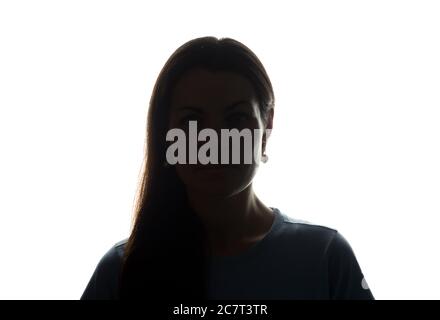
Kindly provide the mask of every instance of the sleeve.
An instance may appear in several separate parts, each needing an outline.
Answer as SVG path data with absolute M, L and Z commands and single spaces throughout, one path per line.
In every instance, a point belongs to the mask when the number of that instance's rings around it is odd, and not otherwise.
M 97 265 L 80 299 L 81 300 L 117 300 L 117 289 L 121 260 L 119 257 L 115 247 L 112 247 L 100 260 Z
M 367 283 L 360 267 L 353 251 L 349 243 L 340 233 L 336 231 L 329 245 L 327 252 L 327 261 L 330 299 L 337 300 L 373 300 L 375 299 Z

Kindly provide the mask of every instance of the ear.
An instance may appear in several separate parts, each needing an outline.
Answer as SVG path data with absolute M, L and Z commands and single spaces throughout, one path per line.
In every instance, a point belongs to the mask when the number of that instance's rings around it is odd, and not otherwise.
M 273 124 L 274 112 L 274 108 L 272 107 L 269 111 L 267 125 L 268 129 L 272 129 Z
M 265 130 L 263 134 L 262 140 L 263 144 L 263 152 L 265 149 L 266 143 L 271 133 L 273 127 L 274 109 L 275 108 L 271 108 L 268 112 L 268 113 Z

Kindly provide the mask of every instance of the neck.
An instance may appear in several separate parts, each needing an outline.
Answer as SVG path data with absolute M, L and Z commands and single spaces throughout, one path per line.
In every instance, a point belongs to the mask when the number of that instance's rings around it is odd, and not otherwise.
M 190 206 L 201 219 L 205 227 L 211 249 L 217 252 L 222 252 L 238 250 L 259 240 L 268 232 L 273 221 L 274 215 L 271 209 L 265 206 L 255 194 L 251 183 L 247 188 L 237 194 L 227 197 L 210 196 L 205 194 L 187 193 Z

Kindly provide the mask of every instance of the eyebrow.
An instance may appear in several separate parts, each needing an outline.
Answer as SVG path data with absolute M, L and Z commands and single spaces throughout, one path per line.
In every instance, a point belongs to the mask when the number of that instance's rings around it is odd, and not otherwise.
M 226 111 L 229 111 L 242 104 L 246 103 L 250 103 L 250 101 L 246 100 L 239 100 L 231 105 L 224 107 L 225 112 Z M 177 111 L 181 111 L 190 110 L 194 111 L 198 113 L 203 113 L 202 109 L 192 106 L 182 106 L 177 108 Z

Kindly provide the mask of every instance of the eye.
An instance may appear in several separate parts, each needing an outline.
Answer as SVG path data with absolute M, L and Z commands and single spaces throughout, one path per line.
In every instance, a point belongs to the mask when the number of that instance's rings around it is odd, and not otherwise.
M 226 119 L 228 123 L 229 124 L 233 126 L 238 126 L 242 125 L 245 121 L 249 119 L 249 115 L 243 112 L 236 112 L 227 117 Z
M 197 121 L 197 123 L 199 123 L 201 119 L 199 115 L 195 114 L 191 114 L 186 116 L 185 116 L 179 119 L 178 123 L 182 126 L 189 126 L 189 121 Z

